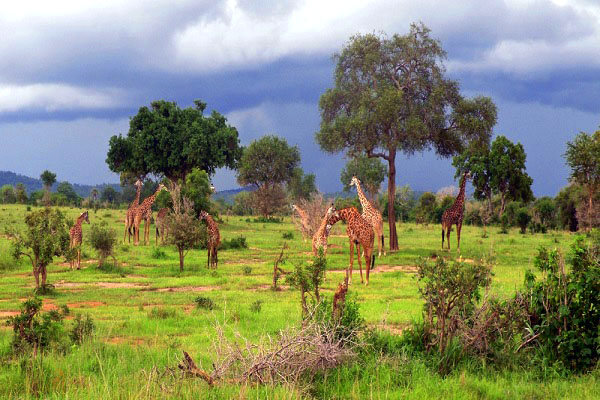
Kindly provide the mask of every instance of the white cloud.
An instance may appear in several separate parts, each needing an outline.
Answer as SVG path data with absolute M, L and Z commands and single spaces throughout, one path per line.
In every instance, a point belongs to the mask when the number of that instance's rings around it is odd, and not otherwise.
M 40 110 L 49 112 L 61 110 L 102 109 L 115 107 L 123 104 L 124 96 L 120 90 L 114 89 L 92 89 L 76 87 L 64 84 L 44 83 L 45 84 L 17 85 L 6 85 L 0 84 L 0 113 L 12 112 L 24 110 Z

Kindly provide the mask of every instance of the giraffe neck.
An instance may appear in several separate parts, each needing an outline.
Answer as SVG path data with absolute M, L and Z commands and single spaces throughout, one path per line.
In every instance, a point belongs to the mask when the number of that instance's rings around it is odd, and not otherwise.
M 207 226 L 212 229 L 213 228 L 214 228 L 216 224 L 212 217 L 213 216 L 207 215 L 206 218 Z
M 84 217 L 85 216 L 81 215 L 77 218 L 75 225 L 79 227 L 81 227 L 82 223 L 84 219 Z
M 295 208 L 299 215 L 303 218 L 307 217 L 306 216 L 306 212 L 299 207 L 297 206 L 295 206 Z
M 320 225 L 318 229 L 318 232 L 322 232 L 321 233 L 325 232 L 326 227 L 328 223 L 328 220 L 327 213 L 322 220 Z
M 359 182 L 357 180 L 356 184 L 357 192 L 359 199 L 360 202 L 363 209 L 364 210 L 369 208 L 370 206 L 370 204 L 363 191 Z
M 329 218 L 328 223 L 329 225 L 333 225 L 341 220 L 345 221 L 347 222 L 350 216 L 355 213 L 358 214 L 358 210 L 355 210 L 357 209 L 353 207 L 349 207 L 337 211 L 337 213 L 333 215 Z
M 462 206 L 464 202 L 466 181 L 467 181 L 466 176 L 463 176 L 462 181 L 460 187 L 459 193 L 455 201 L 454 206 L 457 207 L 462 207 Z
M 142 186 L 138 184 L 136 192 L 136 196 L 130 205 L 130 208 L 139 205 L 139 203 L 141 192 Z

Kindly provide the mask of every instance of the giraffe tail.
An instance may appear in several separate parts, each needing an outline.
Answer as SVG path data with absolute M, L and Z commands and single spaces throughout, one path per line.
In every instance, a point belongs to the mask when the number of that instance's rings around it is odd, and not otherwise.
M 372 254 L 371 267 L 371 268 L 369 269 L 374 270 L 375 266 L 375 258 L 376 260 L 375 254 Z
M 155 227 L 156 231 L 156 234 L 158 238 L 160 235 L 158 227 Z

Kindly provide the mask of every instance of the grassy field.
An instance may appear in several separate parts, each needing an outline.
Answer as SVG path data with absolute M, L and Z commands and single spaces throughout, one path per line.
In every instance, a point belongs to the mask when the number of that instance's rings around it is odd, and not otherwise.
M 4 325 L 0 331 L 0 398 L 26 398 L 38 396 L 46 398 L 184 398 L 191 396 L 206 398 L 298 398 L 305 396 L 324 398 L 600 398 L 600 375 L 595 371 L 584 376 L 563 378 L 526 371 L 498 371 L 467 365 L 441 379 L 422 361 L 405 358 L 373 358 L 372 365 L 351 364 L 329 372 L 307 388 L 222 385 L 210 388 L 201 380 L 178 380 L 156 376 L 167 367 L 174 367 L 184 349 L 208 370 L 214 357 L 211 351 L 216 323 L 223 323 L 253 341 L 300 323 L 299 293 L 286 287 L 278 293 L 270 290 L 274 260 L 284 242 L 289 244 L 289 259 L 281 268 L 291 270 L 293 265 L 311 259 L 310 242 L 304 242 L 288 218 L 282 223 L 254 223 L 244 217 L 226 217 L 220 226 L 222 238 L 229 239 L 244 235 L 249 248 L 220 251 L 218 271 L 206 270 L 206 251 L 193 250 L 187 255 L 184 273 L 179 271 L 178 256 L 174 248 L 154 246 L 154 226 L 151 231 L 151 246 L 117 245 L 116 256 L 122 267 L 116 269 L 98 270 L 95 252 L 85 242 L 82 251 L 82 271 L 72 271 L 61 259 L 49 267 L 48 281 L 57 287 L 53 294 L 44 297 L 44 309 L 49 310 L 67 304 L 73 313 L 91 314 L 97 326 L 95 339 L 63 354 L 47 353 L 32 374 L 20 360 L 10 356 L 11 329 Z M 440 227 L 398 224 L 400 250 L 378 259 L 368 287 L 361 285 L 356 261 L 351 292 L 355 293 L 366 322 L 377 329 L 397 335 L 420 315 L 422 305 L 414 276 L 416 260 L 421 257 L 457 257 L 455 233 L 451 237 L 452 252 L 441 251 Z M 494 254 L 496 261 L 491 292 L 499 296 L 508 296 L 523 285 L 524 272 L 528 269 L 539 245 L 567 250 L 574 236 L 564 232 L 521 236 L 515 228 L 508 234 L 500 234 L 497 227 L 488 228 L 488 237 L 482 238 L 482 228 L 464 226 L 461 257 L 467 262 L 486 254 Z M 30 265 L 25 262 L 15 266 L 9 255 L 9 239 L 0 237 L 0 320 L 17 313 L 21 301 L 31 295 L 34 283 Z M 343 225 L 336 225 L 329 240 L 328 271 L 324 291 L 329 297 L 343 278 L 343 270 L 348 263 L 348 244 Z M 24 206 L 0 206 L 0 235 L 10 226 L 23 227 Z M 100 210 L 90 214 L 90 222 L 110 222 L 122 240 L 124 211 Z M 210 297 L 218 308 L 210 312 L 196 308 L 193 300 L 199 296 Z M 82 210 L 64 209 L 73 220 Z M 284 241 L 283 234 L 292 231 L 294 239 Z M 251 309 L 256 301 L 262 302 L 260 312 Z

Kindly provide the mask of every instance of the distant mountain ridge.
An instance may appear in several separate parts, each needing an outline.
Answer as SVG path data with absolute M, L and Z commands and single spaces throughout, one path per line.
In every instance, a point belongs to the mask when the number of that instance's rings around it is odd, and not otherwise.
M 0 171 L 0 187 L 4 185 L 12 185 L 14 186 L 20 183 L 24 184 L 27 192 L 29 194 L 35 191 L 43 189 L 43 185 L 41 180 L 12 172 L 10 171 Z M 108 184 L 90 185 L 71 183 L 75 192 L 80 196 L 87 197 L 91 194 L 92 189 L 96 188 L 100 193 L 105 187 L 110 186 L 120 192 L 121 188 L 120 184 Z M 62 181 L 58 181 L 52 186 L 52 191 L 55 191 L 58 185 Z

